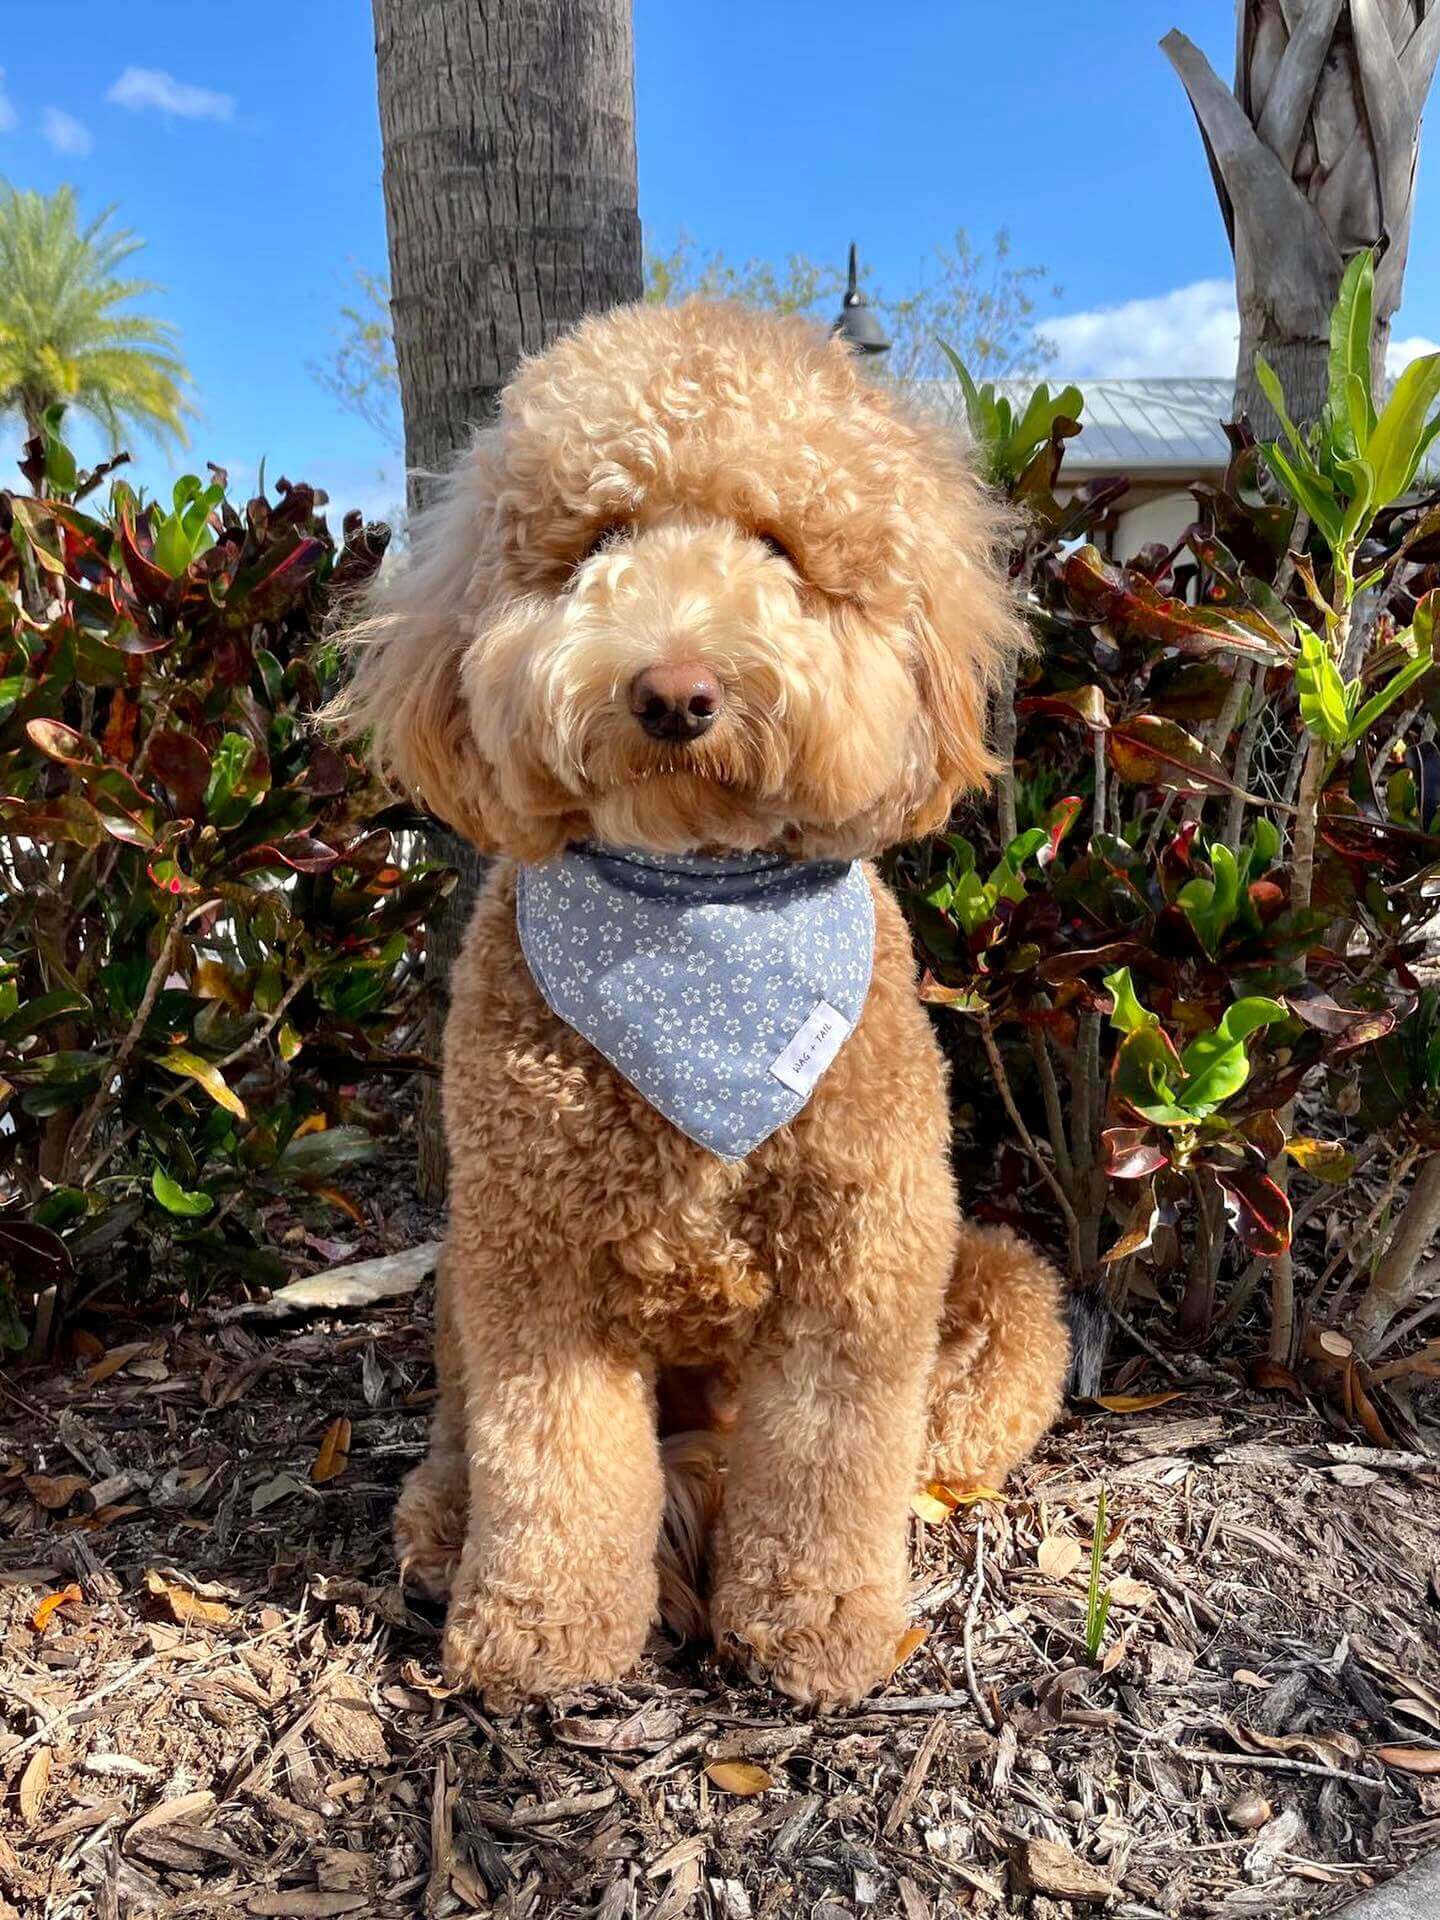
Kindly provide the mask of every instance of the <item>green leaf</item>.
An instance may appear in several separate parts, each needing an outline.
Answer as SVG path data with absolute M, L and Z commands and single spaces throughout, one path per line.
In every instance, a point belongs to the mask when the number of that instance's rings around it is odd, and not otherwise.
M 1176 899 L 1209 955 L 1214 958 L 1226 933 L 1235 920 L 1239 905 L 1241 882 L 1239 864 L 1230 849 L 1220 842 L 1209 847 L 1209 858 L 1214 877 L 1212 881 L 1193 880 L 1180 890 Z
M 1408 662 L 1393 675 L 1389 682 L 1354 715 L 1348 731 L 1347 744 L 1352 744 L 1360 740 L 1372 725 L 1413 685 L 1429 671 L 1434 661 L 1428 649 L 1416 658 Z
M 1344 683 L 1325 643 L 1313 630 L 1297 621 L 1301 652 L 1295 664 L 1295 679 L 1302 720 L 1309 733 L 1335 747 L 1343 747 L 1349 740 L 1352 723 Z
M 67 1016 L 81 1017 L 90 1014 L 91 1004 L 87 997 L 75 990 L 60 989 L 26 1002 L 0 1025 L 0 1039 L 9 1044 L 38 1031 L 45 1023 Z
M 943 341 L 939 341 L 941 350 L 949 362 L 961 386 L 969 427 L 973 438 L 988 450 L 989 444 L 987 425 L 978 390 L 970 373 L 953 349 Z
M 1358 457 L 1338 460 L 1337 467 L 1345 478 L 1350 496 L 1342 515 L 1341 534 L 1342 544 L 1348 547 L 1355 545 L 1368 529 L 1373 516 L 1375 478 L 1373 469 L 1367 460 Z
M 46 478 L 52 490 L 64 494 L 73 493 L 78 477 L 77 463 L 69 448 L 52 432 L 45 433 L 45 462 Z
M 1151 1015 L 1151 1023 L 1125 1033 L 1116 1052 L 1113 1073 L 1113 1088 L 1117 1099 L 1154 1124 L 1167 1127 L 1189 1127 L 1195 1124 L 1196 1116 L 1178 1102 L 1173 1081 L 1181 1064 L 1171 1041 Z
M 283 1173 L 299 1179 L 324 1178 L 342 1169 L 372 1159 L 378 1150 L 376 1140 L 362 1128 L 342 1126 L 305 1134 L 291 1141 L 279 1157 L 276 1168 Z
M 1370 402 L 1372 318 L 1374 279 L 1373 253 L 1368 249 L 1354 256 L 1346 267 L 1331 316 L 1329 370 L 1329 409 L 1339 451 L 1348 459 L 1364 455 L 1374 422 L 1374 410 Z M 1357 408 L 1352 383 L 1360 384 L 1363 410 Z
M 1135 991 L 1128 966 L 1122 967 L 1103 977 L 1103 984 L 1112 997 L 1114 1004 L 1109 1016 L 1110 1024 L 1123 1033 L 1132 1033 L 1158 1025 L 1156 1016 L 1142 1006 Z
M 1265 455 L 1296 503 L 1304 509 L 1322 534 L 1333 554 L 1341 548 L 1343 537 L 1343 514 L 1330 483 L 1311 465 L 1310 473 L 1301 474 L 1276 442 L 1265 443 Z
M 212 1197 L 204 1192 L 187 1190 L 157 1165 L 152 1175 L 151 1187 L 155 1198 L 172 1215 L 187 1218 L 199 1218 L 210 1212 L 214 1204 Z
M 1440 352 L 1414 359 L 1401 373 L 1371 437 L 1366 454 L 1375 473 L 1375 504 L 1377 509 L 1389 505 L 1407 490 L 1429 436 L 1427 429 L 1430 413 L 1440 395 Z
M 1296 456 L 1308 472 L 1318 477 L 1319 471 L 1305 442 L 1288 414 L 1283 387 L 1277 375 L 1262 354 L 1257 351 L 1254 357 L 1254 365 L 1257 380 L 1290 441 Z
M 1186 1077 L 1178 1092 L 1177 1101 L 1197 1117 L 1203 1117 L 1239 1091 L 1248 1081 L 1250 1066 L 1244 1043 L 1249 1034 L 1266 1025 L 1288 1018 L 1288 1011 L 1280 1002 L 1257 995 L 1233 1002 L 1216 1028 L 1192 1042 L 1181 1055 L 1181 1065 Z

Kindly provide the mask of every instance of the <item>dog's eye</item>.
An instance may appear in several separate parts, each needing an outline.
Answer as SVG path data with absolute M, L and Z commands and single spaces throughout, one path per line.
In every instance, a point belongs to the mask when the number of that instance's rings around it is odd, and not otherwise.
M 788 565 L 798 574 L 800 569 L 792 553 L 778 537 L 769 531 L 757 530 L 754 537 L 774 555 Z

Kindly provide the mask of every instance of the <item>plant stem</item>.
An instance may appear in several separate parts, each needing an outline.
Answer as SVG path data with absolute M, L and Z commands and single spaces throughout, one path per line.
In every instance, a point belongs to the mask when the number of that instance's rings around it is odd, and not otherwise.
M 988 1009 L 982 1009 L 976 1016 L 985 1050 L 1000 1096 L 1021 1143 L 1054 1194 L 1067 1227 L 1072 1265 L 1077 1278 L 1081 1273 L 1080 1258 L 1079 1222 L 1069 1197 L 1036 1143 L 1018 1109 L 1004 1064 L 997 1045 Z
M 76 1166 L 99 1121 L 118 1097 L 117 1082 L 140 1040 L 156 999 L 170 971 L 182 924 L 181 907 L 178 901 L 172 909 L 159 951 L 135 1014 L 112 1060 L 103 1068 L 101 1085 L 71 1134 L 67 1154 L 67 1169 Z
M 1229 796 L 1223 833 L 1224 843 L 1233 849 L 1237 845 L 1242 828 L 1246 806 L 1245 792 L 1249 787 L 1254 749 L 1265 708 L 1265 701 L 1260 697 L 1263 668 L 1258 661 L 1249 668 L 1248 683 L 1253 695 L 1241 732 L 1231 773 L 1236 791 Z
M 1388 1248 L 1354 1314 L 1352 1323 L 1357 1351 L 1366 1359 L 1377 1349 L 1393 1320 L 1412 1303 L 1416 1272 L 1440 1226 L 1440 1154 L 1432 1153 L 1422 1162 Z
M 1045 1104 L 1047 1129 L 1054 1153 L 1057 1173 L 1063 1184 L 1074 1192 L 1074 1170 L 1065 1130 L 1062 1104 L 1047 1035 L 1043 1031 L 1032 1031 L 1030 1041 Z
M 995 697 L 993 732 L 995 751 L 1001 763 L 997 779 L 997 813 L 1002 850 L 1014 840 L 1018 832 L 1015 792 L 1014 757 L 1017 733 L 1017 719 L 1015 707 L 1016 662 L 1011 659 Z

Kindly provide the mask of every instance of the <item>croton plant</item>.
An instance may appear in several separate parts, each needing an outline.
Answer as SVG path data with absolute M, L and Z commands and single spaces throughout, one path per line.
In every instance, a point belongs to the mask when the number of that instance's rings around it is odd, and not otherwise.
M 1010 571 L 1036 641 L 998 715 L 1009 764 L 992 803 L 895 862 L 928 970 L 923 991 L 948 1021 L 966 1092 L 993 1082 L 1030 1169 L 1011 1185 L 1044 1187 L 1073 1282 L 1144 1309 L 1171 1348 L 1198 1344 L 1269 1297 L 1267 1380 L 1294 1387 L 1301 1368 L 1328 1368 L 1353 1413 L 1380 1435 L 1413 1376 L 1440 1374 L 1440 1343 L 1421 1338 L 1436 1301 L 1422 1257 L 1440 1222 L 1440 1003 L 1426 963 L 1440 879 L 1440 670 L 1433 658 L 1440 577 L 1440 495 L 1426 461 L 1439 427 L 1440 355 L 1412 362 L 1382 404 L 1372 378 L 1371 259 L 1350 264 L 1333 321 L 1328 400 L 1313 426 L 1293 426 L 1273 374 L 1260 372 L 1285 427 L 1279 443 L 1260 446 L 1243 424 L 1227 428 L 1233 452 L 1222 484 L 1197 486 L 1195 520 L 1174 548 L 1149 548 L 1116 565 L 1096 542 L 1125 487 L 1118 479 L 1065 488 L 1062 453 L 1083 417 L 1080 392 L 1039 387 L 1023 409 L 954 364 L 970 429 L 993 479 L 1023 511 Z
M 337 548 L 313 489 L 280 481 L 275 496 L 232 506 L 223 473 L 180 479 L 168 504 L 144 500 L 106 467 L 82 475 L 52 420 L 21 462 L 28 488 L 0 494 L 0 1348 L 23 1346 L 66 1299 L 159 1275 L 186 1284 L 229 1267 L 266 1279 L 285 1271 L 266 1245 L 262 1212 L 283 1186 L 309 1188 L 343 1205 L 339 1171 L 371 1149 L 351 1090 L 368 1076 L 417 1064 L 396 1042 L 412 997 L 421 923 L 451 880 L 408 855 L 414 821 L 376 787 L 356 755 L 321 737 L 308 716 L 334 683 L 339 663 L 324 637 L 332 608 L 377 567 L 388 535 L 350 515 Z

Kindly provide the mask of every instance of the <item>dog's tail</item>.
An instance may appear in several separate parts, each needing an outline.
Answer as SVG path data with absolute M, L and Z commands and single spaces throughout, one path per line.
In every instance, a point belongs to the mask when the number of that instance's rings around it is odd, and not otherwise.
M 724 1430 L 692 1430 L 669 1435 L 660 1443 L 666 1494 L 657 1553 L 661 1619 L 666 1629 L 681 1639 L 702 1641 L 709 1638 L 708 1548 L 721 1508 L 728 1443 Z
M 925 1477 L 962 1488 L 1000 1485 L 1043 1436 L 1060 1412 L 1070 1355 L 1063 1284 L 1053 1267 L 1034 1248 L 1007 1227 L 984 1227 L 964 1222 L 942 1316 L 941 1337 L 931 1387 Z

